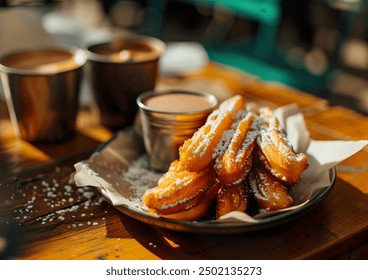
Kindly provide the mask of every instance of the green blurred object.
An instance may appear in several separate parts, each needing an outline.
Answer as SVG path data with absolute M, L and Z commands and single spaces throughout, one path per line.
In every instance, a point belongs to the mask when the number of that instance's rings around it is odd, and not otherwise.
M 275 43 L 278 27 L 281 17 L 280 0 L 250 0 L 242 1 L 220 0 L 177 0 L 190 4 L 209 6 L 213 7 L 217 9 L 222 9 L 243 17 L 253 20 L 259 23 L 258 31 L 254 40 L 254 54 L 264 59 L 270 59 L 272 56 L 276 43 Z M 164 0 L 149 0 L 148 5 L 151 9 L 152 14 L 148 16 L 148 20 L 145 24 L 154 27 L 150 30 L 150 34 L 159 38 L 163 25 L 163 20 L 166 4 L 170 1 Z
M 207 48 L 208 54 L 211 60 L 234 67 L 243 71 L 254 75 L 266 81 L 275 81 L 322 97 L 326 97 L 326 91 L 324 90 L 326 86 L 326 81 L 328 78 L 328 74 L 326 73 L 318 75 L 313 75 L 302 69 L 295 69 L 287 66 L 283 66 L 272 63 L 270 63 L 255 56 L 245 54 L 245 53 L 229 47 L 214 46 Z
M 213 1 L 200 0 L 199 3 L 206 3 L 214 5 L 219 9 L 224 9 L 244 18 L 255 21 L 259 24 L 257 33 L 254 39 L 253 54 L 261 59 L 268 60 L 272 59 L 272 58 L 276 44 L 276 39 L 279 23 L 281 19 L 281 15 L 280 0 L 252 0 L 242 1 L 220 0 L 211 0 Z
M 259 77 L 263 80 L 268 81 L 275 81 L 323 97 L 327 96 L 326 90 L 329 70 L 318 75 L 310 73 L 304 68 L 296 68 L 287 63 L 285 53 L 281 50 L 279 50 L 276 39 L 282 15 L 281 4 L 281 0 L 252 0 L 242 1 L 220 0 L 209 1 L 201 0 L 201 2 L 211 2 L 219 8 L 223 8 L 233 12 L 237 15 L 254 21 L 258 23 L 258 27 L 257 32 L 251 40 L 247 39 L 234 43 L 217 43 L 205 45 L 211 60 L 216 61 L 223 64 L 232 66 L 241 70 Z
M 290 63 L 287 56 L 287 50 L 282 49 L 277 43 L 277 37 L 282 17 L 282 0 L 241 0 L 237 1 L 231 0 L 175 0 L 177 1 L 198 6 L 204 6 L 209 7 L 214 10 L 227 12 L 239 17 L 255 22 L 257 25 L 256 33 L 250 38 L 244 38 L 236 42 L 226 42 L 220 40 L 216 42 L 202 42 L 206 49 L 211 60 L 233 67 L 254 75 L 265 81 L 276 81 L 291 86 L 300 90 L 314 94 L 324 98 L 328 98 L 328 89 L 330 81 L 331 72 L 336 65 L 333 61 L 338 61 L 335 54 L 330 58 L 333 63 L 327 63 L 325 68 L 321 71 L 313 72 L 307 69 L 303 62 Z M 154 27 L 151 31 L 151 35 L 160 37 L 163 24 L 165 10 L 168 0 L 149 0 L 148 4 L 154 11 L 155 16 L 148 15 L 150 27 Z M 337 42 L 335 53 L 340 51 L 341 42 Z

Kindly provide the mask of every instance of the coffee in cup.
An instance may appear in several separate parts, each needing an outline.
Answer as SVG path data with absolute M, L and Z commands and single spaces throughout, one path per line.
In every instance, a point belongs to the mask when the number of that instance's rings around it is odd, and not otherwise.
M 6 99 L 10 116 L 16 135 L 20 136 L 29 142 L 61 140 L 71 135 L 75 132 L 75 123 L 79 105 L 79 89 L 82 78 L 82 66 L 87 62 L 87 57 L 84 50 L 76 48 L 72 49 L 60 48 L 40 48 L 38 49 L 20 50 L 3 56 L 0 60 L 0 73 Z
M 113 130 L 122 128 L 133 124 L 138 110 L 136 99 L 141 93 L 154 89 L 158 75 L 159 58 L 165 48 L 165 44 L 158 39 L 146 36 L 131 35 L 131 36 L 116 39 L 106 42 L 93 45 L 88 47 L 89 67 L 90 78 L 95 104 L 95 108 L 101 124 Z

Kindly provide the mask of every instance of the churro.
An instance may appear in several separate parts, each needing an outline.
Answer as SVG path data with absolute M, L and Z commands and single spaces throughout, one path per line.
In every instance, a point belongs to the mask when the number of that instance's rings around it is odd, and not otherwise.
M 205 124 L 197 131 L 194 134 L 191 138 L 185 141 L 183 145 L 179 149 L 179 154 L 181 163 L 187 170 L 194 171 L 199 171 L 210 165 L 214 160 L 215 149 L 222 139 L 224 132 L 230 129 L 236 118 L 237 113 L 245 108 L 245 99 L 238 95 L 228 99 L 221 103 L 220 107 L 210 114 Z
M 158 185 L 154 188 L 146 191 L 143 197 L 143 201 L 145 205 L 156 213 L 165 215 L 187 210 L 196 205 L 204 198 L 206 192 L 212 185 L 215 178 L 215 174 L 211 167 L 199 172 L 191 172 L 183 169 L 179 161 L 174 161 L 166 174 L 159 180 Z
M 253 167 L 250 173 L 249 178 L 249 184 L 259 208 L 259 212 L 265 212 L 287 208 L 293 204 L 293 199 L 289 196 L 287 188 L 274 176 L 267 170 L 261 162 L 257 162 Z
M 217 219 L 222 216 L 232 211 L 236 211 L 245 212 L 247 208 L 247 197 L 245 188 L 248 186 L 242 183 L 241 184 L 227 185 L 222 185 L 218 192 L 217 198 L 216 211 L 216 217 Z
M 225 152 L 217 157 L 214 168 L 221 182 L 226 185 L 238 184 L 242 182 L 248 174 L 252 165 L 253 157 L 253 150 L 255 146 L 255 141 L 258 135 L 255 118 L 255 114 L 248 112 L 244 118 L 240 120 L 232 137 L 229 145 Z
M 195 221 L 199 220 L 208 213 L 208 212 L 210 208 L 216 201 L 217 194 L 221 185 L 217 181 L 216 183 L 206 191 L 204 198 L 200 203 L 184 211 L 179 212 L 167 215 L 160 215 L 163 217 L 177 220 L 190 221 Z
M 262 118 L 263 122 L 261 128 L 260 135 L 258 138 L 257 142 L 261 150 L 259 156 L 264 165 L 269 169 L 274 176 L 288 184 L 294 184 L 300 181 L 300 176 L 304 170 L 308 167 L 307 156 L 303 153 L 296 153 L 287 138 L 285 130 L 280 126 L 279 122 L 275 116 L 271 115 L 271 116 Z

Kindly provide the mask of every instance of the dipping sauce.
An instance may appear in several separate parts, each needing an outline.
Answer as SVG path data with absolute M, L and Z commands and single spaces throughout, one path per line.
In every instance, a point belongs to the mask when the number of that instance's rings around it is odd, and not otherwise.
M 214 104 L 207 97 L 199 95 L 180 93 L 167 93 L 169 94 L 164 94 L 151 97 L 145 101 L 145 105 L 153 109 L 166 112 L 181 113 L 203 111 L 212 108 Z
M 108 60 L 112 62 L 137 62 L 150 60 L 158 58 L 158 56 L 162 52 L 147 42 L 141 41 L 125 41 L 113 41 L 109 43 L 96 45 L 88 49 L 93 53 L 102 56 L 103 56 Z
M 56 73 L 60 72 L 67 71 L 77 68 L 85 63 L 85 58 L 77 57 L 79 56 L 69 51 L 59 50 L 46 49 L 44 50 L 33 50 L 21 52 L 14 54 L 8 56 L 0 61 L 0 63 L 4 66 L 18 70 L 34 71 L 46 73 Z

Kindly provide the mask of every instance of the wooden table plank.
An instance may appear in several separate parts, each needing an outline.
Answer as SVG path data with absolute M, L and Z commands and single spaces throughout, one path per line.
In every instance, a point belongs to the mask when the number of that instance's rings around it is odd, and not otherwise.
M 248 102 L 256 102 L 262 106 L 267 106 L 273 109 L 280 106 L 296 103 L 306 115 L 316 111 L 318 111 L 327 107 L 328 101 L 310 94 L 305 93 L 287 86 L 272 82 L 264 82 L 253 76 L 246 74 L 235 69 L 216 64 L 217 63 L 210 63 L 203 69 L 198 72 L 189 74 L 184 77 L 161 77 L 158 87 L 159 89 L 178 88 L 209 92 L 217 96 L 220 102 L 232 95 L 239 94 L 245 96 Z
M 10 122 L 8 116 L 0 120 L 0 170 L 4 171 L 0 173 L 0 179 L 5 172 L 17 173 L 27 168 L 35 168 L 39 165 L 51 162 L 60 162 L 82 154 L 85 158 L 90 154 L 100 145 L 111 137 L 114 132 L 100 126 L 93 120 L 91 111 L 87 110 L 81 110 L 78 115 L 77 120 L 77 129 L 75 135 L 67 139 L 55 142 L 47 143 L 30 143 L 22 139 L 15 136 Z
M 322 111 L 315 115 L 307 116 L 305 117 L 307 127 L 313 139 L 324 140 L 345 140 L 350 141 L 357 140 L 368 139 L 368 117 L 365 116 L 351 110 L 337 106 Z M 367 194 L 368 192 L 368 147 L 365 147 L 360 151 L 342 162 L 337 167 L 338 177 Z
M 334 139 L 345 140 L 355 140 L 368 139 L 368 117 L 356 112 L 340 106 L 334 106 L 336 107 L 331 107 L 322 111 L 318 114 L 306 116 L 306 121 L 309 122 L 309 129 L 311 129 L 327 135 Z

